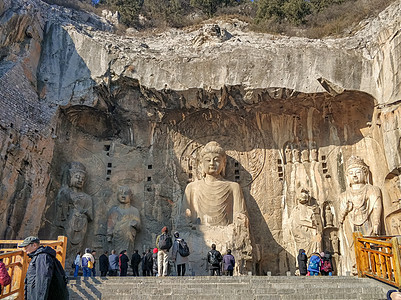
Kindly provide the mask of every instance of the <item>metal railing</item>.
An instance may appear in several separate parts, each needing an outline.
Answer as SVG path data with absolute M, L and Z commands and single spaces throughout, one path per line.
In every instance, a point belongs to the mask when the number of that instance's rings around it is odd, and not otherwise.
M 17 245 L 23 241 L 21 240 L 0 240 L 0 257 L 5 265 L 11 278 L 11 285 L 5 286 L 0 294 L 0 299 L 2 299 L 14 295 L 16 299 L 24 299 L 24 281 L 30 260 L 24 251 L 18 248 Z M 67 239 L 65 236 L 59 236 L 57 240 L 47 240 L 41 241 L 41 245 L 53 248 L 56 252 L 56 256 L 63 266 L 65 266 Z
M 400 263 L 401 255 L 400 247 L 401 241 L 401 237 L 388 236 L 370 237 L 363 237 L 361 233 L 355 231 L 353 234 L 355 249 L 357 269 L 358 271 L 358 277 L 371 277 L 399 288 L 401 287 L 401 268 Z

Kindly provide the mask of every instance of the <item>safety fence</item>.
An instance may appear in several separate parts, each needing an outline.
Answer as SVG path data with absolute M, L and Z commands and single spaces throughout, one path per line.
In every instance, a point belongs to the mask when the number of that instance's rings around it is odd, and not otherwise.
M 401 237 L 387 236 L 367 237 L 363 237 L 361 233 L 355 232 L 353 235 L 354 240 L 358 277 L 370 277 L 381 281 L 399 288 L 401 287 L 401 282 L 400 249 Z
M 6 266 L 6 267 L 11 278 L 11 284 L 2 288 L 0 295 L 0 299 L 11 297 L 7 299 L 24 299 L 24 281 L 30 260 L 24 251 L 18 248 L 17 245 L 23 241 L 21 240 L 0 240 L 0 258 Z M 65 236 L 59 236 L 57 240 L 47 240 L 41 241 L 41 245 L 53 248 L 57 252 L 56 256 L 63 266 L 65 266 L 67 239 Z

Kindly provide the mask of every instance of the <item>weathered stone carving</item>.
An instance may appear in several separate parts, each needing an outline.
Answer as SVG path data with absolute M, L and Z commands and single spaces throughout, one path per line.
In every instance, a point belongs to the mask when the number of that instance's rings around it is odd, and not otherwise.
M 137 208 L 131 205 L 131 202 L 133 197 L 131 189 L 125 186 L 118 187 L 117 198 L 120 204 L 112 207 L 107 214 L 107 240 L 110 244 L 111 249 L 114 249 L 118 251 L 126 250 L 130 253 L 133 253 L 136 234 L 141 228 L 141 217 Z
M 356 156 L 351 156 L 347 163 L 347 190 L 340 195 L 340 219 L 342 239 L 341 248 L 341 253 L 343 257 L 343 261 L 342 266 L 343 272 L 348 271 L 354 271 L 355 259 L 355 253 L 353 247 L 353 238 L 352 233 L 358 231 L 367 236 L 380 234 L 380 228 L 382 212 L 382 198 L 381 189 L 368 183 L 369 168 L 361 158 Z
M 238 183 L 225 180 L 222 175 L 226 174 L 225 173 L 226 156 L 225 152 L 217 142 L 209 142 L 200 153 L 200 162 L 202 166 L 202 179 L 188 184 L 185 191 L 186 205 L 186 215 L 191 218 L 193 223 L 213 226 L 218 225 L 226 225 L 231 224 L 238 214 L 246 215 L 246 210 L 245 203 L 241 188 Z
M 301 153 L 301 161 L 302 163 L 309 162 L 309 150 L 307 145 L 306 144 L 302 144 Z
M 389 174 L 386 178 L 386 182 L 385 186 L 387 194 L 389 199 L 387 203 L 387 208 L 385 212 L 385 222 L 387 229 L 387 234 L 392 235 L 401 235 L 401 189 L 400 170 L 395 170 Z
M 316 142 L 312 142 L 311 144 L 310 155 L 310 161 L 313 162 L 317 162 L 318 160 L 318 151 L 317 147 Z
M 139 210 L 130 204 L 131 203 L 133 196 L 131 189 L 125 185 L 118 188 L 117 198 L 120 204 L 112 207 L 108 212 L 107 217 L 107 240 L 111 249 L 115 249 L 119 252 L 126 249 L 129 253 L 133 253 L 136 234 L 141 228 L 141 220 Z
M 222 177 L 225 173 L 226 161 L 226 154 L 223 148 L 216 142 L 213 141 L 206 144 L 200 153 L 200 162 L 202 170 L 202 178 L 187 185 L 185 192 L 184 206 L 186 217 L 190 219 L 193 229 L 197 229 L 203 234 L 192 233 L 191 243 L 200 245 L 197 240 L 201 239 L 207 241 L 207 246 L 210 247 L 209 240 L 217 245 L 222 250 L 232 248 L 237 260 L 242 262 L 236 267 L 236 272 L 241 273 L 245 273 L 251 270 L 251 266 L 246 262 L 250 262 L 252 258 L 252 249 L 249 231 L 249 222 L 245 202 L 241 188 L 238 183 L 226 180 Z M 202 252 L 207 252 L 207 249 L 203 249 Z
M 334 216 L 331 210 L 331 206 L 330 205 L 326 205 L 325 210 L 325 227 L 333 227 L 334 225 L 334 221 L 333 223 L 334 217 Z
M 298 144 L 294 144 L 293 147 L 292 151 L 293 161 L 295 163 L 300 163 L 301 161 L 301 153 L 299 147 L 299 145 Z
M 301 188 L 297 196 L 298 204 L 294 208 L 291 213 L 290 219 L 291 223 L 291 234 L 294 240 L 296 249 L 305 249 L 308 255 L 314 252 L 321 250 L 322 232 L 321 219 L 319 207 L 311 204 L 311 199 L 308 189 Z
M 285 154 L 286 161 L 287 165 L 288 163 L 292 163 L 292 152 L 291 145 L 289 144 L 287 144 L 285 148 L 285 152 L 284 150 Z
M 57 195 L 56 202 L 58 206 L 59 225 L 64 229 L 68 238 L 68 242 L 74 247 L 81 248 L 87 230 L 88 222 L 93 221 L 93 202 L 92 197 L 83 191 L 83 187 L 87 176 L 86 168 L 81 162 L 70 162 L 65 168 L 62 179 L 63 184 Z

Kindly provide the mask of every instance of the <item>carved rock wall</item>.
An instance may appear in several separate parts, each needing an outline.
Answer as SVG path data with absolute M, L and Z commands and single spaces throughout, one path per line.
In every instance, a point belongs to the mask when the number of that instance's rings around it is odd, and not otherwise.
M 384 210 L 383 223 L 390 234 L 396 232 L 400 194 L 401 147 L 400 142 L 400 81 L 397 62 L 400 58 L 399 18 L 401 2 L 396 2 L 376 19 L 369 20 L 355 36 L 339 39 L 312 40 L 282 37 L 247 32 L 245 25 L 238 21 L 186 31 L 174 30 L 159 34 L 119 37 L 108 32 L 110 24 L 93 16 L 46 5 L 40 1 L 0 1 L 1 40 L 0 83 L 0 191 L 2 208 L 0 234 L 6 238 L 21 238 L 29 234 L 38 234 L 42 238 L 52 238 L 63 233 L 56 223 L 57 208 L 54 201 L 62 183 L 61 171 L 66 162 L 79 161 L 87 167 L 88 177 L 84 190 L 94 198 L 95 217 L 89 224 L 83 247 L 90 246 L 100 251 L 109 247 L 106 238 L 106 216 L 109 208 L 117 204 L 116 189 L 119 185 L 129 185 L 134 193 L 133 205 L 139 209 L 143 227 L 136 237 L 136 247 L 141 251 L 154 246 L 156 236 L 164 225 L 180 230 L 180 206 L 186 184 L 199 176 L 195 153 L 208 142 L 216 139 L 228 153 L 227 179 L 238 182 L 243 189 L 250 218 L 255 273 L 262 274 L 269 271 L 279 275 L 294 269 L 297 252 L 288 232 L 291 211 L 296 204 L 296 190 L 305 186 L 322 212 L 330 204 L 334 217 L 333 226 L 324 230 L 324 246 L 338 253 L 334 229 L 338 227 L 338 196 L 346 187 L 344 161 L 352 155 L 362 156 L 370 169 L 371 182 L 383 190 Z M 203 264 L 200 254 L 190 258 L 193 271 Z M 210 237 L 196 240 L 196 248 L 209 247 Z

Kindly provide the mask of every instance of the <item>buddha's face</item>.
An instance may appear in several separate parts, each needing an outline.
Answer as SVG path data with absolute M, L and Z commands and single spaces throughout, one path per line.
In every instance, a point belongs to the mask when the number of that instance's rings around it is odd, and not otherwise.
M 118 201 L 123 204 L 130 203 L 131 193 L 129 189 L 119 189 L 117 196 L 118 197 Z
M 224 160 L 223 156 L 217 153 L 206 153 L 203 157 L 201 162 L 202 164 L 202 168 L 205 174 L 216 176 L 220 174 L 224 167 Z
M 348 179 L 350 185 L 366 183 L 366 174 L 363 169 L 364 168 L 358 167 L 352 167 L 354 168 L 350 168 L 347 173 Z
M 85 181 L 86 175 L 85 173 L 81 172 L 76 172 L 71 175 L 71 180 L 70 182 L 72 187 L 81 188 L 83 187 Z

